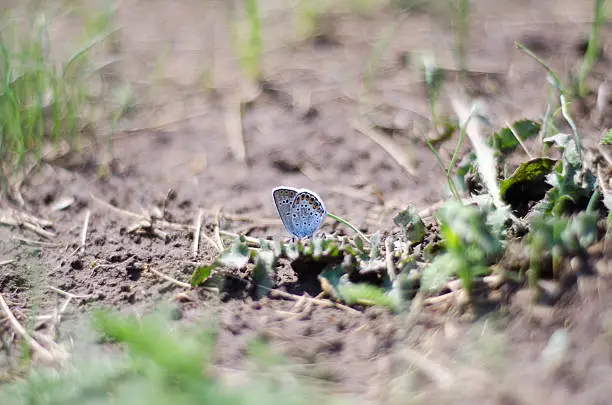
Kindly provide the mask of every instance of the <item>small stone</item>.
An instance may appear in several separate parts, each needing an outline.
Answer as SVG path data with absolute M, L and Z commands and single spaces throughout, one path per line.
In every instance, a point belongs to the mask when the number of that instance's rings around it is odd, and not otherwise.
M 597 273 L 601 276 L 606 276 L 612 274 L 612 269 L 610 265 L 610 260 L 605 259 L 601 259 L 596 262 L 594 267 Z
M 570 268 L 571 268 L 573 272 L 577 273 L 581 272 L 584 268 L 584 260 L 581 258 L 577 256 L 571 258 L 570 263 Z

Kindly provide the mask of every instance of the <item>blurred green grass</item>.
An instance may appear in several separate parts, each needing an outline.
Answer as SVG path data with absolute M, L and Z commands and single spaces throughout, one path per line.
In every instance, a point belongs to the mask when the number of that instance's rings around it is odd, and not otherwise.
M 280 369 L 281 357 L 271 355 L 268 346 L 259 341 L 251 345 L 247 357 L 259 366 L 249 376 L 248 382 L 235 386 L 221 380 L 212 362 L 215 355 L 216 331 L 210 324 L 189 326 L 170 321 L 162 312 L 140 318 L 107 312 L 97 312 L 93 317 L 94 332 L 87 330 L 78 336 L 80 349 L 74 351 L 75 355 L 68 366 L 62 367 L 59 371 L 51 368 L 35 368 L 24 378 L 0 388 L 0 403 L 15 405 L 96 404 L 129 405 L 258 404 L 278 403 L 299 405 L 312 403 L 313 399 L 322 404 L 337 403 L 335 399 L 323 397 L 318 391 Z
M 58 61 L 52 57 L 50 30 L 55 18 L 68 14 L 68 10 L 58 9 L 54 1 L 53 6 L 44 4 L 36 8 L 29 4 L 9 9 L 0 17 L 0 81 L 0 177 L 6 186 L 22 168 L 39 160 L 47 147 L 58 146 L 65 142 L 71 147 L 77 146 L 84 126 L 95 102 L 90 92 L 88 81 L 95 72 L 91 62 L 92 50 L 103 43 L 110 33 L 110 19 L 100 17 L 109 11 L 86 14 L 88 18 L 82 21 L 83 38 L 76 38 L 71 44 L 76 44 L 65 59 Z

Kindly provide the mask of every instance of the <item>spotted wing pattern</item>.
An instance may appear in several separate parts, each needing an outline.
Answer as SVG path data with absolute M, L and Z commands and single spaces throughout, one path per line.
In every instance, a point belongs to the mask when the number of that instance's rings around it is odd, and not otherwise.
M 298 237 L 311 237 L 316 230 L 320 227 L 327 213 L 324 205 L 321 199 L 314 193 L 307 190 L 300 190 L 294 199 L 291 205 L 291 217 L 293 230 L 293 234 Z
M 297 236 L 294 228 L 292 216 L 292 204 L 295 198 L 298 194 L 298 190 L 290 187 L 276 187 L 272 193 L 275 206 L 282 221 L 287 230 L 292 234 Z

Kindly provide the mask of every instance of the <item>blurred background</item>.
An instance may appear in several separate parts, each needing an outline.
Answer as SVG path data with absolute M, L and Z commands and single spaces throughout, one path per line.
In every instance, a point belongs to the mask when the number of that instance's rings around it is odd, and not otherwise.
M 596 9 L 593 1 L 396 0 L 196 1 L 128 1 L 92 1 L 3 2 L 4 80 L 19 84 L 19 97 L 29 110 L 20 114 L 4 92 L 3 160 L 22 163 L 27 149 L 43 150 L 41 139 L 88 142 L 93 138 L 108 147 L 96 148 L 96 164 L 103 176 L 113 159 L 138 167 L 145 177 L 135 188 L 180 188 L 186 198 L 208 206 L 221 203 L 229 210 L 271 216 L 275 214 L 266 191 L 279 184 L 310 187 L 332 199 L 335 211 L 345 213 L 351 208 L 358 224 L 368 222 L 367 208 L 382 201 L 414 202 L 422 208 L 439 200 L 449 193 L 444 187 L 429 187 L 444 176 L 423 140 L 426 135 L 448 158 L 456 143 L 447 141 L 455 132 L 457 118 L 449 100 L 460 93 L 468 105 L 476 100 L 486 107 L 490 133 L 519 118 L 540 119 L 546 111 L 549 94 L 545 71 L 536 61 L 517 49 L 515 42 L 520 41 L 566 78 L 579 74 Z M 604 81 L 605 61 L 598 64 L 588 79 L 595 88 Z M 141 190 L 124 197 L 147 203 Z M 600 131 L 588 118 L 583 131 Z M 24 129 L 18 129 L 17 121 L 28 121 Z M 604 24 L 602 38 L 610 31 Z

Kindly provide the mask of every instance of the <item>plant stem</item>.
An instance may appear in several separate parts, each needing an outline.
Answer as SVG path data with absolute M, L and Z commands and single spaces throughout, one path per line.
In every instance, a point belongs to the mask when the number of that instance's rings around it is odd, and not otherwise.
M 370 243 L 370 239 L 366 236 L 354 226 L 346 220 L 343 219 L 331 213 L 327 213 L 328 216 L 337 221 L 347 226 L 355 232 L 360 236 L 368 243 Z
M 535 60 L 542 66 L 545 68 L 553 80 L 553 84 L 559 91 L 563 93 L 564 89 L 561 81 L 558 75 L 541 59 L 534 53 L 518 41 L 514 43 L 519 49 L 529 56 Z
M 561 93 L 560 98 L 562 114 L 563 116 L 570 126 L 575 140 L 580 164 L 582 164 L 582 148 L 581 139 L 577 128 L 573 120 L 569 114 L 567 110 L 567 101 L 563 93 Z
M 585 53 L 583 62 L 579 73 L 578 92 L 578 97 L 583 97 L 587 95 L 588 89 L 586 83 L 587 76 L 589 75 L 598 59 L 599 59 L 601 42 L 600 37 L 600 28 L 604 18 L 604 12 L 603 7 L 606 0 L 595 0 L 594 18 L 588 45 Z
M 425 143 L 429 148 L 434 155 L 437 161 L 444 172 L 445 174 L 447 173 L 447 169 L 438 153 L 433 145 L 420 128 L 417 128 L 417 130 L 423 139 Z
M 259 7 L 258 0 L 245 0 L 245 5 L 249 27 L 249 37 L 245 56 L 245 68 L 250 76 L 256 80 L 260 80 L 261 70 L 261 58 L 263 50 L 263 45 L 261 32 L 262 28 L 261 23 L 261 19 L 259 13 Z
M 599 199 L 601 195 L 598 189 L 596 187 L 591 197 L 587 206 L 586 211 L 587 213 L 591 213 L 595 210 L 596 204 Z
M 453 193 L 458 201 L 461 201 L 460 197 L 458 193 L 452 180 L 452 170 L 455 165 L 458 158 L 459 152 L 467 132 L 467 127 L 474 114 L 476 110 L 472 109 L 466 120 L 461 127 L 460 136 L 457 146 L 453 154 L 451 161 L 447 170 L 447 180 L 450 188 L 455 191 Z
M 458 4 L 459 23 L 456 29 L 456 54 L 460 71 L 461 78 L 465 79 L 467 70 L 466 51 L 469 34 L 469 28 L 470 0 L 456 0 Z
M 374 45 L 370 54 L 366 62 L 366 67 L 364 75 L 364 82 L 367 88 L 371 88 L 375 74 L 385 53 L 389 48 L 392 39 L 397 31 L 406 19 L 406 13 L 402 13 L 397 20 L 393 22 L 390 26 L 385 27 L 381 36 Z

